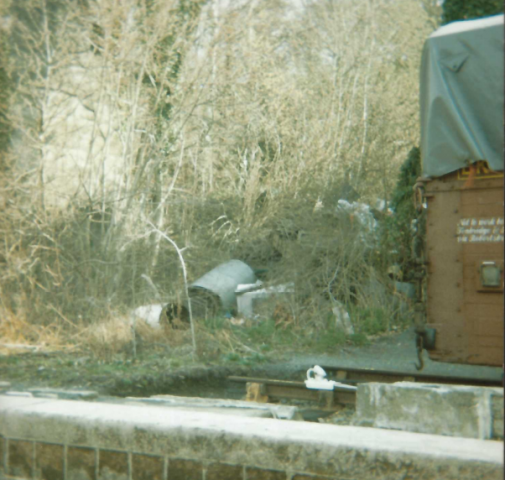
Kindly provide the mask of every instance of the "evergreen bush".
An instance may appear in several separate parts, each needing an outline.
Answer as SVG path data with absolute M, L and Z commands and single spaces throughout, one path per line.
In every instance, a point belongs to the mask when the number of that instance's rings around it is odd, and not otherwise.
M 399 265 L 404 273 L 404 282 L 409 280 L 409 273 L 414 271 L 414 264 L 412 256 L 412 246 L 413 234 L 412 223 L 417 217 L 413 197 L 413 189 L 417 178 L 421 176 L 421 156 L 419 147 L 414 147 L 410 151 L 405 161 L 401 167 L 396 186 L 392 195 L 391 204 L 394 215 L 386 218 L 383 224 L 383 243 L 393 255 L 392 261 Z
M 456 21 L 472 19 L 495 15 L 502 14 L 504 10 L 502 0 L 445 0 L 443 4 L 443 12 L 442 23 L 445 24 Z

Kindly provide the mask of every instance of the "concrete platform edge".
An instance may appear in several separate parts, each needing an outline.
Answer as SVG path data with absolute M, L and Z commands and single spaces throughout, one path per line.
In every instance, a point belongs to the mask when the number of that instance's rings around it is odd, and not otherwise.
M 44 444 L 63 445 L 66 449 L 73 447 L 151 455 L 163 458 L 191 460 L 206 465 L 213 462 L 244 467 L 244 473 L 249 468 L 269 469 L 285 473 L 287 479 L 295 478 L 294 474 L 316 475 L 320 478 L 350 478 L 373 479 L 413 478 L 420 479 L 443 478 L 447 480 L 502 479 L 503 443 L 499 442 L 358 427 L 349 427 L 257 418 L 230 417 L 218 414 L 177 410 L 173 411 L 146 406 L 115 405 L 91 402 L 0 396 L 0 435 L 3 439 L 3 470 L 10 468 L 6 459 L 10 441 L 34 444 Z

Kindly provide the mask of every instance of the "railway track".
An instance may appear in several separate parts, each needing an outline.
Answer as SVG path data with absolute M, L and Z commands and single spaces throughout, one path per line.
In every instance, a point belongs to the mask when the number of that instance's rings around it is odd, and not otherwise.
M 246 399 L 251 401 L 262 402 L 285 400 L 303 400 L 317 403 L 318 407 L 324 410 L 337 410 L 343 406 L 354 405 L 356 401 L 356 392 L 342 387 L 335 386 L 333 390 L 308 389 L 303 381 L 292 381 L 269 379 L 253 377 L 230 376 L 227 381 L 240 383 L 244 383 L 246 387 Z M 361 383 L 379 382 L 384 383 L 391 383 L 404 381 L 453 385 L 488 386 L 500 387 L 504 384 L 500 381 L 487 378 L 438 375 L 429 374 L 422 372 L 412 372 L 392 371 L 358 368 L 349 368 L 330 366 L 322 366 L 329 378 L 343 384 L 357 386 Z

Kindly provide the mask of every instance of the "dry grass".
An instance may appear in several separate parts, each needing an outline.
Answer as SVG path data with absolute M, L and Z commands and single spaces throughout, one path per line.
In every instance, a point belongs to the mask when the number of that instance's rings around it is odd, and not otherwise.
M 399 164 L 418 139 L 417 115 L 418 67 L 422 42 L 434 27 L 416 0 L 367 2 L 354 0 L 309 2 L 302 11 L 288 11 L 285 3 L 262 0 L 246 7 L 234 7 L 213 16 L 211 6 L 192 1 L 190 11 L 177 11 L 181 4 L 155 0 L 150 7 L 134 8 L 137 2 L 104 1 L 101 10 L 92 5 L 84 12 L 52 11 L 56 33 L 35 31 L 22 21 L 14 22 L 18 37 L 29 39 L 30 48 L 18 49 L 19 60 L 5 71 L 14 79 L 11 105 L 1 109 L 23 138 L 12 142 L 0 180 L 0 193 L 5 206 L 0 213 L 0 296 L 6 321 L 0 326 L 2 342 L 87 347 L 100 357 L 129 350 L 132 338 L 126 320 L 112 310 L 123 312 L 141 305 L 181 298 L 183 276 L 175 252 L 151 226 L 170 236 L 183 250 L 190 282 L 229 258 L 238 258 L 257 268 L 267 268 L 270 284 L 295 281 L 296 293 L 291 304 L 276 313 L 279 324 L 308 331 L 324 331 L 335 299 L 356 311 L 383 308 L 393 319 L 396 309 L 370 290 L 377 282 L 387 289 L 388 252 L 364 245 L 353 223 L 334 216 L 338 198 L 359 199 L 369 202 L 390 196 Z M 189 341 L 186 330 L 156 333 L 139 323 L 140 344 L 166 344 L 175 348 Z M 213 332 L 212 338 L 200 329 L 201 350 L 246 349 L 226 333 Z M 45 178 L 47 171 L 57 172 L 56 166 L 84 153 L 85 163 L 66 177 Z M 40 58 L 47 54 L 46 43 L 51 43 L 53 69 L 45 76 L 40 73 Z M 43 1 L 26 0 L 36 19 Z M 84 138 L 87 147 L 78 153 L 70 147 Z M 81 72 L 78 81 L 67 76 L 69 70 Z M 79 114 L 73 102 L 86 106 L 86 114 Z
M 0 308 L 0 355 L 6 355 L 17 354 L 25 352 L 30 352 L 66 350 L 67 351 L 75 349 L 76 346 L 69 338 L 68 328 L 65 328 L 60 321 L 56 320 L 46 325 L 35 325 L 26 320 L 20 313 L 16 314 L 10 311 Z
M 88 349 L 99 358 L 110 358 L 112 355 L 126 352 L 132 348 L 132 331 L 128 319 L 121 318 L 108 318 L 91 325 L 80 334 L 80 345 Z
M 93 323 L 82 330 L 78 336 L 78 345 L 81 350 L 90 351 L 98 358 L 105 359 L 118 355 L 133 357 L 137 354 L 148 352 L 177 352 L 177 348 L 191 344 L 191 333 L 187 324 L 183 325 L 179 328 L 174 328 L 169 325 L 164 325 L 160 328 L 154 328 L 138 318 L 135 323 L 135 350 L 132 324 L 130 317 L 116 316 L 110 316 Z

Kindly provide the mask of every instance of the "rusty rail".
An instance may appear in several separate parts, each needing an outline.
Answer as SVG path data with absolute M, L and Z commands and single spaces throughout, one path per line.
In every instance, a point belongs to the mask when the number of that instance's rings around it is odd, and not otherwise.
M 308 389 L 303 382 L 276 380 L 246 377 L 230 376 L 229 381 L 246 383 L 246 399 L 252 401 L 267 402 L 271 400 L 292 399 L 310 401 L 317 403 L 320 408 L 333 410 L 336 405 L 355 405 L 356 392 L 336 387 L 333 391 Z
M 422 372 L 413 372 L 389 370 L 379 370 L 371 368 L 352 368 L 324 365 L 320 366 L 327 372 L 334 372 L 336 379 L 344 383 L 353 380 L 359 381 L 391 383 L 401 381 L 412 381 L 424 383 L 431 383 L 474 386 L 503 386 L 503 379 L 497 379 L 465 376 L 443 375 L 438 375 Z
M 227 379 L 232 382 L 245 383 L 248 401 L 267 402 L 271 400 L 294 399 L 315 402 L 322 410 L 334 410 L 343 405 L 354 405 L 356 401 L 356 393 L 337 386 L 333 391 L 328 391 L 308 389 L 303 381 L 291 381 L 251 377 L 231 376 Z M 331 366 L 323 366 L 324 370 L 333 373 L 332 377 L 337 381 L 346 384 L 356 385 L 362 383 L 375 382 L 392 383 L 402 381 L 459 385 L 484 386 L 501 386 L 502 382 L 496 380 L 472 377 L 464 377 L 440 375 L 435 375 L 417 372 L 393 371 L 358 368 L 347 368 Z

